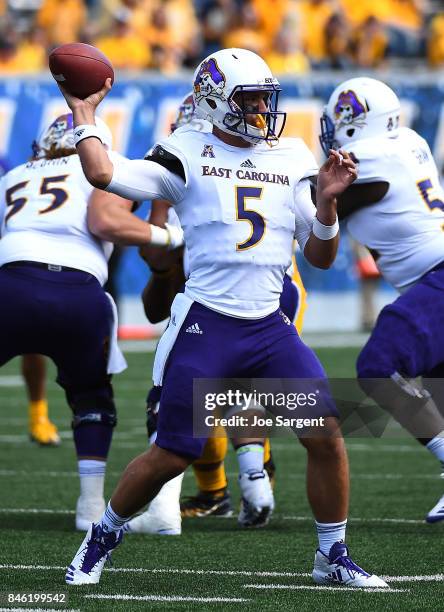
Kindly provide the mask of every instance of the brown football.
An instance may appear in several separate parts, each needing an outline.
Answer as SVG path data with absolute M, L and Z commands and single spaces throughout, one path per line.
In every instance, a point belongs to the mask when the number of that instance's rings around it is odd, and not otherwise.
M 93 46 L 82 43 L 71 43 L 60 46 L 53 50 L 49 56 L 49 68 L 55 80 L 66 88 L 68 92 L 77 97 L 83 99 L 102 88 L 107 78 L 111 78 L 114 83 L 114 71 L 111 63 L 105 55 Z

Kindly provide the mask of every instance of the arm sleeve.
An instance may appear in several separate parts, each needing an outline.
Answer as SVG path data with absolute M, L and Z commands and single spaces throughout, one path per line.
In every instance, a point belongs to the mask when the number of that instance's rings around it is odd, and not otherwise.
M 144 160 L 130 160 L 118 155 L 110 155 L 110 159 L 113 164 L 114 168 L 112 179 L 108 186 L 106 187 L 106 191 L 114 193 L 130 200 L 137 201 L 159 198 L 165 199 L 174 204 L 180 201 L 185 196 L 185 184 L 184 180 L 161 165 L 152 161 Z
M 304 179 L 297 183 L 294 193 L 295 217 L 295 228 L 294 237 L 303 253 L 305 246 L 312 231 L 313 221 L 316 213 L 316 209 L 312 201 L 311 196 L 310 182 L 308 179 Z

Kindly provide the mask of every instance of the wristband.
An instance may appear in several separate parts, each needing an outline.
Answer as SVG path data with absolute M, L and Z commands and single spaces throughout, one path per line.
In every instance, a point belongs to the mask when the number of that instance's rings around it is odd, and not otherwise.
M 94 125 L 86 124 L 85 124 L 74 127 L 74 143 L 76 147 L 82 140 L 87 138 L 94 137 L 98 139 L 103 143 L 99 129 Z
M 167 223 L 166 222 L 165 227 L 169 234 L 169 249 L 172 250 L 178 248 L 184 244 L 184 233 L 181 227 L 180 227 Z
M 154 246 L 161 246 L 165 247 L 169 246 L 171 241 L 170 238 L 170 233 L 165 229 L 149 223 L 151 230 L 151 237 L 149 243 Z
M 320 240 L 330 240 L 336 237 L 339 231 L 339 225 L 337 215 L 334 225 L 325 225 L 320 222 L 316 216 L 315 217 L 313 223 L 312 230 L 313 234 Z

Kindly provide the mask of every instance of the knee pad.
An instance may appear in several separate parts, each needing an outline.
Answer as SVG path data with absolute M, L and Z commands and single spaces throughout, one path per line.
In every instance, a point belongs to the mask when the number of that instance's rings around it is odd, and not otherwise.
M 443 429 L 443 419 L 433 399 L 428 391 L 415 382 L 404 377 L 398 372 L 394 372 L 390 377 L 384 380 L 380 379 L 360 379 L 359 383 L 364 392 L 374 400 L 416 438 L 420 440 L 429 440 Z
M 151 438 L 156 433 L 157 429 L 158 414 L 161 394 L 162 388 L 161 386 L 153 386 L 149 392 L 146 401 L 146 422 L 148 438 Z
M 391 376 L 384 378 L 370 379 L 372 378 L 360 378 L 359 383 L 362 390 L 369 396 L 376 400 L 382 407 L 397 406 L 410 406 L 415 405 L 417 409 L 423 407 L 429 400 L 431 396 L 429 392 L 416 383 L 402 376 L 399 372 L 395 371 Z
M 117 417 L 111 384 L 99 389 L 84 391 L 81 393 L 77 393 L 73 390 L 67 391 L 68 402 L 73 413 L 72 429 L 76 429 L 84 425 L 99 424 L 114 428 L 117 423 Z

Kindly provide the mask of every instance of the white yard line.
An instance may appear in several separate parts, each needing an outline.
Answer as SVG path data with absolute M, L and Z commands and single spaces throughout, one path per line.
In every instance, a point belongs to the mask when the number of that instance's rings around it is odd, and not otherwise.
M 146 433 L 146 428 L 143 426 L 141 418 L 141 426 L 132 428 L 131 430 L 123 431 L 114 433 L 113 437 L 115 441 L 123 441 L 134 440 L 134 436 L 141 436 L 145 437 Z M 4 434 L 0 435 L 0 443 L 29 444 L 30 442 L 28 434 L 22 433 L 24 434 Z M 62 439 L 72 440 L 72 430 L 59 430 L 59 434 Z M 131 445 L 138 444 L 137 439 Z
M 24 470 L 18 470 L 0 469 L 0 477 L 25 477 L 32 478 L 36 477 L 65 478 L 78 478 L 78 471 L 60 471 L 54 470 L 48 471 L 42 470 L 38 471 Z M 425 480 L 440 480 L 440 474 L 416 474 L 366 473 L 351 474 L 351 478 L 355 480 L 402 480 L 406 479 Z M 286 477 L 291 480 L 305 480 L 305 473 L 291 474 Z M 123 473 L 120 471 L 107 471 L 106 474 L 112 477 L 118 477 Z M 226 472 L 227 477 L 238 477 L 238 472 Z M 185 473 L 186 477 L 194 476 L 190 470 Z
M 32 607 L 22 608 L 13 608 L 7 607 L 9 608 L 0 608 L 0 612 L 30 612 L 31 609 L 34 612 L 80 612 L 80 609 L 67 609 L 63 607 L 55 608 L 36 608 Z
M 190 602 L 209 603 L 243 603 L 253 601 L 250 599 L 243 598 L 217 597 L 202 597 L 182 596 L 146 595 L 130 595 L 118 594 L 114 595 L 108 594 L 88 594 L 83 597 L 88 599 L 107 600 L 138 601 Z
M 119 345 L 122 351 L 126 353 L 151 353 L 155 351 L 158 343 L 158 338 L 153 340 L 120 340 Z
M 75 514 L 75 510 L 58 509 L 36 508 L 0 508 L 0 513 L 3 514 L 63 514 L 63 515 L 67 514 L 72 515 L 70 514 Z
M 75 514 L 75 510 L 65 509 L 37 508 L 0 508 L 0 514 L 37 514 L 70 515 Z M 420 519 L 386 518 L 377 518 L 371 517 L 367 518 L 363 517 L 350 517 L 349 522 L 385 524 L 399 524 L 426 525 L 425 521 Z M 287 515 L 282 516 L 276 513 L 275 518 L 283 520 L 305 522 L 313 522 L 313 517 L 309 516 Z
M 432 582 L 437 581 L 439 582 L 444 581 L 444 574 L 437 574 L 433 575 L 423 575 L 401 576 L 383 576 L 382 579 L 392 582 L 417 582 L 415 581 L 424 582 Z
M 368 594 L 379 593 L 394 593 L 409 592 L 410 589 L 375 588 L 355 588 L 339 586 L 317 585 L 293 585 L 271 584 L 251 584 L 247 585 L 243 585 L 243 588 L 269 590 L 295 590 L 338 591 L 351 591 Z
M 65 515 L 75 514 L 75 510 L 65 509 L 35 508 L 0 508 L 0 514 L 52 514 L 56 515 L 60 514 Z M 367 518 L 363 517 L 350 517 L 348 522 L 371 523 L 377 523 L 402 524 L 413 524 L 426 525 L 425 521 L 420 519 L 387 518 L 375 518 L 371 517 Z M 313 517 L 309 516 L 297 516 L 287 515 L 282 516 L 276 513 L 275 517 L 278 519 L 303 522 L 313 522 Z
M 414 446 L 403 444 L 376 444 L 349 442 L 346 439 L 347 449 L 352 452 L 391 453 L 425 453 L 424 449 L 420 445 Z M 132 419 L 133 427 L 128 430 L 115 432 L 113 438 L 113 445 L 119 448 L 135 448 L 140 446 L 140 440 L 130 441 L 135 436 L 144 435 L 146 431 L 142 417 L 140 420 Z M 0 435 L 0 443 L 16 443 L 28 444 L 30 443 L 28 435 L 25 433 L 21 434 L 4 434 Z M 272 439 L 272 445 L 275 449 L 286 450 L 284 449 L 298 450 L 299 447 L 295 439 L 290 437 L 285 443 L 280 439 L 278 440 Z M 58 432 L 62 438 L 72 440 L 72 430 L 62 430 Z M 19 422 L 25 424 L 25 420 Z M 141 424 L 137 427 L 137 423 Z
M 415 519 L 391 518 L 369 518 L 351 517 L 348 519 L 348 523 L 359 522 L 365 523 L 367 522 L 376 523 L 405 524 L 419 524 L 426 525 L 425 520 Z M 283 516 L 281 517 L 283 520 L 304 521 L 313 521 L 313 517 L 307 516 Z
M 301 572 L 252 571 L 244 570 L 220 570 L 176 568 L 142 568 L 110 567 L 103 570 L 108 573 L 125 574 L 129 573 L 140 574 L 165 574 L 188 575 L 214 575 L 237 576 L 262 577 L 271 577 L 306 578 L 311 577 L 311 573 Z M 440 582 L 444 580 L 444 574 L 435 574 L 431 575 L 391 576 L 382 576 L 382 578 L 388 582 Z M 0 570 L 57 571 L 65 571 L 67 566 L 35 565 L 11 564 L 0 564 Z M 282 585 L 282 588 L 290 586 L 300 586 L 298 585 Z M 256 588 L 256 584 L 250 588 Z M 313 588 L 323 588 L 319 587 L 313 586 Z M 381 589 L 383 592 L 387 589 Z M 261 588 L 269 588 L 265 586 Z
M 25 384 L 23 379 L 22 376 L 18 375 L 4 375 L 0 376 L 0 387 L 24 387 Z

